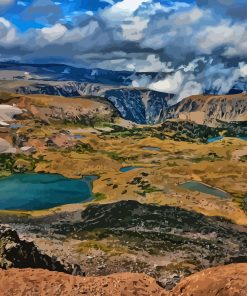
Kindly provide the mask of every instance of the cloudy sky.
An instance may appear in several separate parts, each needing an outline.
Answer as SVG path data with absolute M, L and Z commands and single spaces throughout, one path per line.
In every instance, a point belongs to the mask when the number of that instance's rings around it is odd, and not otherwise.
M 128 70 L 142 72 L 160 72 L 167 73 L 165 79 L 150 81 L 148 76 L 144 76 L 133 82 L 137 86 L 148 86 L 154 89 L 173 92 L 184 92 L 183 96 L 188 91 L 200 92 L 208 87 L 215 87 L 225 93 L 237 78 L 247 76 L 247 9 L 246 0 L 185 0 L 181 1 L 169 0 L 73 0 L 0 0 L 0 60 L 13 60 L 36 63 L 44 63 L 55 62 L 91 68 L 101 68 L 119 70 Z

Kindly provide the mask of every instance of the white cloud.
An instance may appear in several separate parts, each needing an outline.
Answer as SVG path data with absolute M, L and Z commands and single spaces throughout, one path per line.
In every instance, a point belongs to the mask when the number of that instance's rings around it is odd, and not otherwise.
M 173 93 L 178 93 L 184 80 L 184 76 L 182 73 L 182 71 L 178 71 L 171 75 L 168 75 L 165 79 L 154 82 L 149 85 L 149 88 L 153 90 L 164 92 Z
M 185 83 L 178 94 L 177 99 L 177 101 L 180 101 L 185 98 L 190 96 L 195 95 L 201 94 L 203 93 L 203 89 L 202 85 L 198 82 L 194 81 L 189 81 Z
M 21 1 L 17 1 L 17 5 L 25 7 L 28 5 L 26 2 Z
M 53 42 L 57 40 L 62 37 L 66 33 L 67 29 L 64 25 L 59 24 L 55 24 L 54 26 L 46 28 L 44 28 L 40 30 L 41 36 L 44 40 L 49 42 Z
M 12 24 L 7 20 L 5 18 L 1 18 L 0 16 L 0 44 L 4 46 L 8 46 L 13 44 L 13 43 L 16 39 L 16 30 Z
M 179 26 L 180 25 L 184 26 L 185 25 L 191 25 L 201 20 L 203 16 L 203 11 L 197 8 L 193 8 L 193 9 L 182 13 L 176 14 L 174 18 L 172 17 L 170 17 L 174 20 L 175 24 Z
M 216 93 L 228 93 L 234 85 L 237 80 L 241 77 L 247 77 L 247 65 L 245 62 L 241 62 L 235 67 L 228 67 L 223 63 L 215 62 L 210 58 L 197 58 L 188 64 L 187 66 L 185 65 L 180 66 L 175 72 L 160 79 L 155 78 L 153 82 L 147 81 L 146 87 L 154 90 L 171 93 L 175 93 L 174 101 L 179 101 L 184 98 L 192 95 L 201 94 L 207 91 L 212 91 Z
M 242 63 L 239 63 L 240 72 L 240 76 L 242 77 L 246 77 L 247 75 L 247 64 L 244 63 L 244 62 L 240 62 Z
M 141 5 L 146 2 L 151 2 L 151 0 L 124 0 L 122 1 L 117 3 L 108 10 L 110 11 L 117 14 L 122 11 L 123 11 L 127 14 L 125 15 L 132 15 L 140 6 Z
M 111 24 L 120 23 L 124 20 L 128 19 L 129 17 L 133 17 L 133 14 L 143 3 L 147 2 L 151 2 L 151 0 L 124 0 L 120 2 L 118 2 L 110 7 L 111 8 L 106 8 L 102 13 L 102 17 Z
M 193 95 L 199 94 L 203 93 L 203 86 L 197 79 L 193 73 L 193 72 L 189 73 L 189 74 L 184 72 L 183 70 L 179 70 L 177 71 L 171 75 L 167 75 L 165 78 L 149 84 L 148 87 L 153 90 L 170 93 L 176 94 L 174 101 L 179 101 L 186 97 Z
M 198 42 L 198 47 L 202 53 L 210 54 L 215 48 L 222 46 L 229 46 L 232 48 L 237 49 L 242 42 L 247 42 L 247 31 L 246 29 L 247 27 L 241 24 L 236 24 L 232 25 L 229 21 L 225 21 L 215 26 L 209 26 L 205 27 L 202 31 L 198 33 L 196 38 Z

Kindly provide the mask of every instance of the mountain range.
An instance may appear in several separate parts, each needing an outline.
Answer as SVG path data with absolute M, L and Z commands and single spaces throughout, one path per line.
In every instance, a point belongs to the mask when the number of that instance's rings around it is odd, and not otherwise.
M 141 77 L 146 76 L 154 80 L 159 76 L 164 76 L 164 73 L 138 73 L 123 71 L 123 72 L 98 69 L 94 69 L 76 68 L 71 66 L 55 64 L 41 65 L 10 63 L 0 63 L 0 87 L 16 93 L 25 94 L 36 94 L 55 95 L 68 97 L 93 96 L 104 98 L 113 104 L 120 114 L 122 118 L 132 121 L 138 124 L 156 124 L 164 122 L 168 118 L 190 119 L 198 123 L 205 123 L 215 124 L 215 121 L 210 123 L 208 119 L 203 120 L 205 114 L 210 117 L 210 111 L 213 106 L 213 100 L 205 99 L 202 104 L 202 94 L 189 99 L 185 98 L 182 102 L 176 102 L 175 95 L 171 93 L 160 92 L 146 88 L 132 86 L 133 80 Z M 238 114 L 231 114 L 231 118 L 228 118 L 226 112 L 218 112 L 215 118 L 218 120 L 226 121 L 230 120 L 239 121 L 243 120 L 238 115 L 245 112 L 246 105 L 243 100 L 245 98 L 241 93 L 245 92 L 247 87 L 247 81 L 243 80 L 237 81 L 229 94 L 235 94 L 234 101 L 226 99 L 227 105 L 222 101 L 228 96 L 221 97 L 217 97 L 215 90 L 207 90 L 208 94 L 214 94 L 214 101 L 220 99 L 221 104 L 221 108 L 234 108 L 229 102 L 238 104 Z M 193 112 L 192 116 L 185 115 L 189 112 Z M 200 120 L 198 112 L 202 112 Z M 204 111 L 199 109 L 203 105 Z M 242 101 L 245 106 L 242 108 Z M 209 95 L 204 97 L 209 98 Z

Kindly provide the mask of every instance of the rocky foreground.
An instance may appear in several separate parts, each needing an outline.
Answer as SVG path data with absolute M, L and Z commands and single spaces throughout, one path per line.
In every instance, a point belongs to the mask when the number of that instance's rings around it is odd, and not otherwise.
M 45 270 L 23 269 L 25 270 L 16 269 L 12 269 L 7 271 L 0 271 L 0 295 L 5 296 L 22 295 L 39 296 L 47 295 L 45 296 L 75 296 L 79 295 L 92 296 L 108 296 L 128 296 L 132 295 L 143 296 L 163 296 L 167 295 L 163 289 L 157 285 L 154 279 L 143 274 L 132 274 L 130 273 L 116 274 L 104 277 L 83 277 L 67 275 L 63 273 L 53 272 Z
M 57 258 L 49 256 L 40 252 L 34 243 L 21 239 L 15 230 L 6 225 L 0 225 L 0 269 L 0 295 L 9 296 L 18 295 L 43 296 L 41 295 L 52 296 L 68 295 L 109 296 L 188 296 L 246 296 L 247 292 L 247 263 L 234 264 L 207 269 L 184 278 L 175 287 L 172 291 L 167 291 L 160 286 L 155 279 L 143 273 L 117 273 L 107 276 L 85 277 L 81 271 L 79 266 L 73 266 L 59 262 Z
M 88 276 L 105 276 L 116 273 L 145 273 L 156 279 L 160 286 L 167 290 L 171 290 L 180 279 L 210 267 L 225 265 L 231 263 L 247 263 L 247 254 L 246 227 L 237 225 L 228 220 L 217 217 L 209 217 L 195 212 L 182 209 L 177 207 L 142 204 L 136 201 L 122 201 L 109 204 L 92 205 L 82 210 L 63 213 L 55 213 L 47 217 L 36 217 L 24 216 L 20 218 L 6 215 L 0 217 L 0 223 L 8 223 L 23 238 L 32 239 L 37 248 L 43 253 L 56 258 L 61 262 L 66 262 L 71 266 L 76 266 Z M 21 266 L 14 264 L 13 268 L 37 268 L 37 266 Z
M 184 279 L 176 286 L 170 296 L 217 296 L 247 296 L 247 266 L 246 262 L 241 264 L 234 264 L 225 266 L 221 266 L 205 270 L 201 272 L 195 274 Z
M 234 264 L 226 266 L 209 269 L 191 276 L 181 281 L 172 292 L 166 292 L 156 284 L 155 280 L 147 275 L 130 273 L 115 274 L 104 277 L 83 277 L 67 275 L 67 274 L 38 269 L 11 269 L 6 271 L 0 270 L 0 295 L 9 296 L 17 295 L 52 296 L 68 295 L 73 296 L 85 295 L 92 296 L 152 296 L 201 296 L 245 296 L 247 292 L 247 264 Z

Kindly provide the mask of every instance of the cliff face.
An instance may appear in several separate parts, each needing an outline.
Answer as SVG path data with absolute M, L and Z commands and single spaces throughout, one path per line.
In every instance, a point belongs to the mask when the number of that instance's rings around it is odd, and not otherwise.
M 165 120 L 165 114 L 172 96 L 172 95 L 164 93 L 142 89 L 120 88 L 122 89 L 114 89 L 105 91 L 103 96 L 108 100 L 112 102 L 114 106 L 118 109 L 122 117 L 129 120 L 142 124 L 154 124 L 162 122 Z
M 27 241 L 22 239 L 21 240 L 16 231 L 5 225 L 0 225 L 0 268 L 6 269 L 13 268 L 41 268 L 46 269 L 52 271 L 57 271 L 72 274 L 79 274 L 82 272 L 78 266 L 73 267 L 68 265 L 66 266 L 61 263 L 56 257 L 51 257 L 45 254 L 42 254 L 37 248 L 33 242 Z
M 177 118 L 182 120 L 186 120 L 193 121 L 199 124 L 214 126 L 218 124 L 218 122 L 245 121 L 247 120 L 247 94 L 237 94 L 233 95 L 209 96 L 195 96 L 189 97 L 180 102 L 175 105 L 168 108 L 167 113 L 167 118 Z

